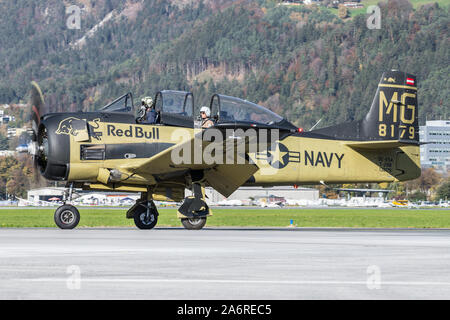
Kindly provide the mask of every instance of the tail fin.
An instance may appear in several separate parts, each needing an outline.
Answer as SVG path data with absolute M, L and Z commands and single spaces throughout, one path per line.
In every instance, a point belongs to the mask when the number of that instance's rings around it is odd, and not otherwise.
M 418 144 L 419 140 L 419 136 L 417 94 L 417 82 L 415 76 L 399 71 L 390 71 L 384 73 L 379 83 L 377 91 L 370 110 L 366 117 L 362 122 L 363 135 L 373 140 L 397 140 L 404 143 Z
M 396 141 L 402 144 L 408 144 L 419 145 L 419 139 L 418 115 L 417 92 L 417 82 L 415 76 L 402 72 L 393 70 L 383 73 L 375 96 L 368 114 L 363 120 L 346 123 L 335 126 L 312 131 L 312 132 L 323 135 L 332 137 L 337 139 L 359 141 Z

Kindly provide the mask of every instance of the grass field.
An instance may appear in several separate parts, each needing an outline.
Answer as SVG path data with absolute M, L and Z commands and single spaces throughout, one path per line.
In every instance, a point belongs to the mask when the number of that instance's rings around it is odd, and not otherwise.
M 297 227 L 362 227 L 385 228 L 395 227 L 408 228 L 450 228 L 450 210 L 419 209 L 213 209 L 213 216 L 208 218 L 207 226 L 246 226 L 275 227 L 288 227 L 292 218 Z M 0 209 L 0 227 L 56 227 L 53 220 L 54 209 Z M 112 227 L 134 226 L 133 220 L 124 218 L 126 210 L 90 209 L 80 208 L 81 218 L 79 227 Z M 176 218 L 176 209 L 160 209 L 158 226 L 181 226 L 180 220 Z
M 362 0 L 361 3 L 364 7 L 365 8 L 351 9 L 348 10 L 350 17 L 354 17 L 357 15 L 361 14 L 365 14 L 367 10 L 367 7 L 371 5 L 376 5 L 380 2 L 385 2 L 385 0 Z M 433 3 L 437 2 L 440 7 L 445 8 L 443 7 L 447 7 L 450 5 L 450 1 L 448 0 L 410 0 L 411 4 L 412 4 L 414 9 L 416 9 L 424 4 Z M 338 9 L 337 9 L 330 8 L 326 10 L 329 10 L 336 15 L 337 15 Z

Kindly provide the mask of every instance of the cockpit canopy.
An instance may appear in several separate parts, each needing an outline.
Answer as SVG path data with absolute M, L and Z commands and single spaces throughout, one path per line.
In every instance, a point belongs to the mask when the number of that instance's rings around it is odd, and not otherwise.
M 217 123 L 239 122 L 272 125 L 281 122 L 283 118 L 270 110 L 249 101 L 234 97 L 218 94 L 214 94 L 211 99 L 210 108 L 213 116 Z
M 194 127 L 194 98 L 192 93 L 183 91 L 165 90 L 157 93 L 155 97 L 155 109 L 160 115 L 160 120 L 162 124 L 186 127 Z
M 194 99 L 192 93 L 183 91 L 165 90 L 157 93 L 155 99 L 155 108 L 157 111 L 161 111 L 165 113 L 176 114 L 187 117 L 193 117 Z
M 134 108 L 133 99 L 131 92 L 129 92 L 118 98 L 112 102 L 100 109 L 101 110 L 98 111 L 107 113 L 112 112 L 117 113 L 124 112 L 126 113 L 133 112 Z
M 296 128 L 280 116 L 266 108 L 251 102 L 235 97 L 218 94 L 214 94 L 211 98 L 210 102 L 211 118 L 216 125 L 226 125 L 230 124 L 247 126 L 248 125 L 278 126 L 288 128 Z M 195 109 L 194 97 L 192 93 L 184 91 L 166 90 L 157 92 L 154 102 L 155 110 L 159 114 L 157 123 L 172 126 L 191 127 L 198 126 L 199 121 L 199 108 Z M 134 108 L 132 94 L 128 93 L 120 97 L 101 109 L 100 112 L 123 113 L 134 113 Z

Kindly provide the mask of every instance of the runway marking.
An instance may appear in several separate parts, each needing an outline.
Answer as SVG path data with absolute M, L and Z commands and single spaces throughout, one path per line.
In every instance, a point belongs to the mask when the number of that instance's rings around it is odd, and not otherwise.
M 295 285 L 367 285 L 367 281 L 330 281 L 300 280 L 255 280 L 211 279 L 136 279 L 114 278 L 82 278 L 79 282 L 92 283 L 138 283 L 209 283 L 240 284 L 272 284 Z M 393 286 L 450 286 L 450 282 L 423 282 L 417 281 L 413 282 L 403 281 L 381 281 L 380 285 Z M 65 283 L 69 280 L 66 278 L 38 278 L 34 279 L 14 279 L 18 281 L 39 282 L 63 282 Z

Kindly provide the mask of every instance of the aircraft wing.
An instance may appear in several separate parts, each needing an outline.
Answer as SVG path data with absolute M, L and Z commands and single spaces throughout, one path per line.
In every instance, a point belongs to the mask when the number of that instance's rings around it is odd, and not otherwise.
M 196 141 L 196 137 L 192 137 L 182 142 L 176 144 L 146 160 L 142 162 L 134 162 L 128 165 L 123 169 L 144 176 L 150 175 L 164 177 L 170 177 L 171 173 L 183 172 L 189 170 L 204 170 L 204 176 L 208 185 L 215 189 L 224 196 L 227 197 L 248 180 L 255 172 L 259 170 L 258 166 L 249 162 L 248 158 L 242 159 L 237 164 L 237 155 L 236 144 L 228 144 L 227 140 L 220 142 L 216 142 L 206 141 L 200 138 Z M 223 164 L 213 163 L 207 163 L 203 157 L 199 157 L 199 144 L 201 144 L 201 151 L 211 147 L 222 145 L 223 153 L 227 155 L 233 155 L 233 163 L 224 159 Z M 253 142 L 246 142 L 245 150 L 248 150 L 248 144 Z M 179 161 L 183 156 L 183 162 Z
M 199 161 L 195 162 L 194 136 L 182 142 L 178 143 L 147 159 L 142 162 L 134 162 L 126 166 L 126 169 L 139 174 L 164 174 L 177 171 L 181 169 L 192 169 L 196 170 L 205 169 L 212 166 Z M 184 155 L 183 151 L 190 154 L 185 160 L 183 164 L 177 161 L 176 155 L 180 154 Z M 205 144 L 202 140 L 202 147 L 205 148 Z

